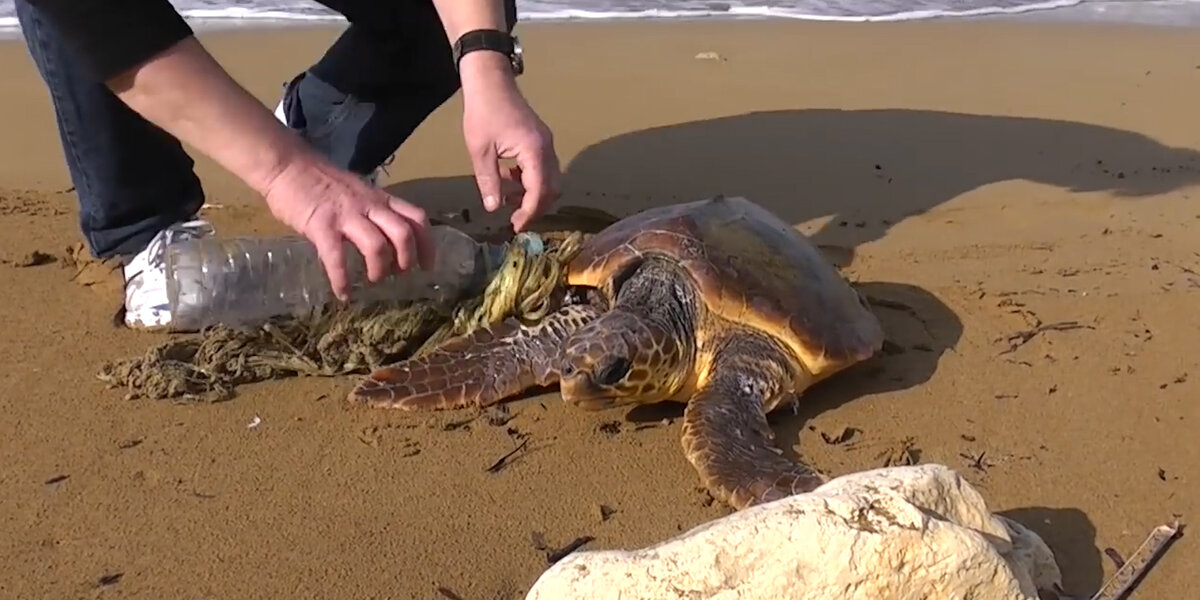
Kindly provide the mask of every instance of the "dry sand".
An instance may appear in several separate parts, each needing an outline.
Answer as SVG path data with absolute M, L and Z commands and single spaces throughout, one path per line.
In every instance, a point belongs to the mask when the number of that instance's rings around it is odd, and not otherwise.
M 781 440 L 833 474 L 881 465 L 889 453 L 958 467 L 998 509 L 1041 532 L 1059 555 L 1071 591 L 1090 591 L 1114 568 L 1105 547 L 1129 554 L 1155 524 L 1200 512 L 1195 398 L 1200 387 L 1196 348 L 1200 292 L 1200 118 L 1200 40 L 1192 30 L 987 23 L 880 25 L 726 23 L 523 25 L 530 69 L 522 84 L 555 131 L 568 185 L 564 202 L 619 211 L 724 192 L 749 195 L 834 248 L 869 294 L 912 309 L 881 308 L 893 351 L 810 392 L 800 415 L 775 418 Z M 56 255 L 78 240 L 75 209 L 44 89 L 18 42 L 0 45 L 5 131 L 0 151 L 0 290 L 0 598 L 443 598 L 439 585 L 466 600 L 518 599 L 547 563 L 534 538 L 553 548 L 590 535 L 592 548 L 642 546 L 725 513 L 702 494 L 679 446 L 678 410 L 662 408 L 580 415 L 547 396 L 515 403 L 509 424 L 445 426 L 463 415 L 413 416 L 345 407 L 350 380 L 289 380 L 245 387 L 234 401 L 209 406 L 126 399 L 94 378 L 104 361 L 138 354 L 161 338 L 111 327 L 117 292 L 102 285 L 82 286 L 59 264 L 17 267 L 34 250 Z M 477 206 L 458 128 L 456 99 L 427 122 L 399 155 L 390 177 L 399 192 L 439 210 Z M 316 57 L 336 30 L 209 33 L 203 39 L 242 82 L 273 107 L 281 81 Z M 216 224 L 225 233 L 281 230 L 246 189 L 201 160 Z M 1145 582 L 1138 598 L 1184 598 L 1200 586 L 1195 545 L 1185 534 Z M 498 474 L 484 469 L 515 444 L 507 428 L 528 436 L 528 449 Z M 1008 353 L 1011 335 L 1065 320 L 1086 328 L 1040 333 Z M 823 441 L 846 426 L 857 430 L 848 444 Z

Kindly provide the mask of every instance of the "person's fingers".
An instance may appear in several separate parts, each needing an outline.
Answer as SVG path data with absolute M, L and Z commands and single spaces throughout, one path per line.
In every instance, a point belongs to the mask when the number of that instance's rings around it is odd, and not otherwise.
M 511 167 L 502 173 L 502 193 L 504 205 L 514 209 L 519 207 L 526 191 L 521 183 L 522 171 L 521 167 L 518 165 Z
M 540 215 L 558 198 L 559 190 L 557 160 L 552 150 L 540 154 L 537 159 L 522 166 L 521 179 L 525 192 L 520 207 L 514 211 L 511 221 L 516 232 L 521 232 L 534 219 Z
M 377 226 L 388 239 L 393 249 L 393 255 L 396 260 L 396 264 L 401 271 L 407 271 L 413 266 L 416 250 L 412 224 L 404 217 L 387 206 L 381 206 L 370 209 L 367 214 L 367 218 Z
M 330 283 L 334 295 L 343 302 L 347 301 L 349 296 L 349 289 L 346 273 L 343 238 L 341 234 L 329 224 L 323 223 L 311 228 L 306 235 L 316 249 Z
M 490 143 L 471 152 L 471 159 L 474 173 L 484 206 L 488 212 L 493 212 L 501 206 L 501 177 L 498 162 L 498 158 L 494 148 Z
M 544 202 L 543 181 L 544 177 L 541 173 L 540 166 L 524 170 L 524 186 L 525 192 L 520 201 L 520 205 L 514 211 L 510 218 L 514 231 L 518 233 L 522 232 L 528 224 L 541 210 L 541 206 Z
M 422 270 L 428 271 L 433 268 L 436 252 L 430 233 L 430 223 L 426 212 L 421 208 L 396 197 L 389 197 L 388 205 L 392 211 L 402 217 L 408 222 L 410 236 L 417 255 L 417 261 Z
M 388 275 L 394 260 L 396 250 L 391 245 L 388 239 L 373 222 L 363 214 L 343 214 L 342 230 L 345 235 L 358 249 L 366 262 L 368 280 L 373 283 L 379 281 Z
M 509 167 L 501 172 L 502 184 L 507 186 L 520 185 L 522 173 L 522 169 L 520 165 L 514 165 Z

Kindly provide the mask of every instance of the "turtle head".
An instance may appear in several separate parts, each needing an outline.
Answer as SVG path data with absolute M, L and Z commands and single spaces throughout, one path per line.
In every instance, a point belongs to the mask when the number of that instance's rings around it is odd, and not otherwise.
M 676 331 L 633 313 L 618 309 L 610 312 L 580 328 L 564 344 L 561 367 L 560 390 L 565 402 L 585 410 L 597 410 L 637 403 L 654 403 L 668 399 L 682 387 L 690 363 L 690 348 Z

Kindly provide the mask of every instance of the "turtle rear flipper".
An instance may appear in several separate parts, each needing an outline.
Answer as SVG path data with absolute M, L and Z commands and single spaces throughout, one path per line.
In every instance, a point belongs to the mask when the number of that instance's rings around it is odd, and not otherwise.
M 511 318 L 499 323 L 450 340 L 430 353 L 374 370 L 349 393 L 349 400 L 375 407 L 408 410 L 455 409 L 473 405 L 482 407 L 495 404 L 536 386 L 549 385 L 557 381 L 560 349 L 565 339 L 576 330 L 599 315 L 599 308 L 583 304 L 566 306 L 536 323 L 527 324 Z
M 767 421 L 764 407 L 790 390 L 792 379 L 787 356 L 777 343 L 760 334 L 745 331 L 734 333 L 722 343 L 714 359 L 710 376 L 695 392 L 685 408 L 682 430 L 682 442 L 686 456 L 696 469 L 708 490 L 718 499 L 738 509 L 809 491 L 826 482 L 827 478 L 809 466 L 787 459 L 774 443 L 774 435 Z

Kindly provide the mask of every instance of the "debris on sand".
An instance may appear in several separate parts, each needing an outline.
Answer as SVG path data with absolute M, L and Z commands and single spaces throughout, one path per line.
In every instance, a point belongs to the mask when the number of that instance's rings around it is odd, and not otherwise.
M 105 259 L 98 259 L 91 256 L 89 251 L 83 243 L 76 243 L 65 248 L 63 252 L 56 259 L 62 268 L 70 270 L 69 280 L 84 287 L 94 287 L 107 294 L 108 290 L 119 289 L 123 286 L 122 265 L 121 261 L 115 258 Z
M 551 546 L 546 542 L 545 537 L 541 532 L 533 531 L 531 536 L 534 549 L 545 554 L 546 560 L 548 565 L 553 565 L 581 548 L 595 539 L 594 537 L 589 535 L 579 536 L 563 547 L 557 548 Z
M 1052 332 L 1063 332 L 1079 330 L 1091 330 L 1096 328 L 1092 325 L 1087 324 L 1074 320 L 1070 320 L 1048 323 L 1044 323 L 1035 313 L 1019 306 L 1012 312 L 1021 316 L 1031 325 L 1027 328 L 999 338 L 994 341 L 998 343 L 1003 343 L 1007 346 L 997 354 L 1000 355 L 1011 354 L 1043 333 Z
M 607 522 L 617 511 L 616 509 L 604 504 L 595 504 L 593 507 L 593 513 L 598 522 Z
M 57 257 L 39 250 L 35 250 L 14 258 L 0 259 L 0 264 L 5 264 L 15 268 L 26 268 L 40 266 L 57 262 Z
M 848 426 L 844 426 L 839 429 L 834 430 L 832 434 L 821 430 L 820 435 L 826 444 L 833 445 L 842 445 L 851 441 L 856 434 L 860 433 L 859 429 Z
M 1181 533 L 1182 524 L 1177 520 L 1157 526 L 1146 539 L 1127 560 L 1122 560 L 1116 573 L 1092 596 L 1090 600 L 1119 600 L 1124 598 L 1140 581 L 1172 542 Z
M 910 437 L 906 437 L 894 444 L 889 446 L 874 457 L 879 461 L 882 468 L 901 466 L 914 466 L 920 463 L 920 451 L 917 449 L 915 440 Z
M 430 303 L 404 307 L 376 306 L 343 310 L 323 309 L 306 318 L 276 318 L 258 329 L 248 330 L 217 326 L 195 335 L 173 339 L 151 348 L 143 356 L 108 362 L 97 376 L 112 387 L 126 388 L 128 398 L 177 399 L 184 401 L 216 402 L 233 398 L 235 386 L 295 375 L 334 376 L 371 368 L 393 357 L 402 357 L 412 353 L 446 322 L 448 315 Z
M 497 459 L 486 468 L 485 471 L 491 473 L 497 473 L 504 469 L 509 463 L 510 459 L 523 450 L 524 450 L 528 443 L 528 439 L 521 441 L 517 446 Z

